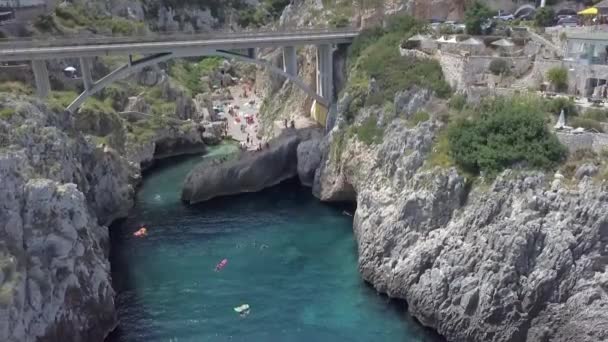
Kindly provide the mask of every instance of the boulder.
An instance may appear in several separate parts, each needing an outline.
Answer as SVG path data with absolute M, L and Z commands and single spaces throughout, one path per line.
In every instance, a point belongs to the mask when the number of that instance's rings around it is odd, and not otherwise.
M 128 103 L 125 109 L 126 112 L 132 112 L 149 113 L 150 109 L 150 107 L 142 96 L 133 96 L 128 98 Z
M 213 108 L 213 103 L 208 95 L 204 94 L 197 94 L 194 99 L 194 104 L 195 110 L 192 119 L 196 121 L 215 121 L 216 117 L 215 112 Z
M 579 180 L 581 180 L 585 177 L 591 177 L 595 176 L 598 172 L 599 171 L 598 167 L 592 164 L 587 163 L 578 167 L 575 173 L 575 178 Z
M 296 135 L 284 135 L 270 142 L 270 147 L 260 151 L 244 153 L 240 158 L 215 165 L 203 162 L 193 169 L 186 178 L 182 193 L 182 200 L 192 204 L 205 201 L 217 197 L 249 192 L 255 192 L 275 185 L 283 181 L 297 176 L 297 148 L 301 139 Z

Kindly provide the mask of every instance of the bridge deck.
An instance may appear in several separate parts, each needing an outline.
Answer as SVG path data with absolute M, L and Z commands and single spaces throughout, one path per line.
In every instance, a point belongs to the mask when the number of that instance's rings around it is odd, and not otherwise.
M 130 37 L 52 39 L 46 40 L 14 41 L 8 40 L 0 43 L 0 61 L 43 60 L 61 58 L 88 57 L 104 55 L 120 55 L 139 54 L 146 55 L 171 52 L 178 56 L 199 56 L 211 51 L 218 50 L 257 48 L 308 45 L 350 43 L 360 32 L 352 30 L 314 30 L 290 32 L 262 32 L 196 35 L 162 35 Z

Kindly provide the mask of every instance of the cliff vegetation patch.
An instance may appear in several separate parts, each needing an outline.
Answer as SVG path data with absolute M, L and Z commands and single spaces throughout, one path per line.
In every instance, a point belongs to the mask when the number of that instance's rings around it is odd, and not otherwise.
M 456 164 L 466 171 L 476 174 L 483 172 L 492 175 L 497 173 L 518 163 L 531 167 L 545 169 L 553 168 L 566 157 L 566 149 L 560 143 L 555 135 L 548 130 L 547 123 L 547 114 L 543 107 L 544 103 L 541 99 L 529 97 L 518 97 L 508 98 L 501 97 L 484 101 L 478 106 L 462 117 L 451 123 L 448 128 L 449 154 Z
M 354 97 L 347 116 L 352 120 L 360 107 L 374 105 L 382 105 L 387 102 L 392 102 L 396 93 L 417 86 L 433 90 L 437 96 L 446 98 L 450 95 L 451 89 L 445 81 L 440 65 L 435 60 L 422 60 L 412 57 L 401 56 L 399 52 L 400 42 L 415 34 L 426 31 L 425 25 L 407 15 L 391 17 L 384 29 L 378 27 L 366 30 L 354 41 L 350 49 L 348 59 L 349 71 L 349 82 L 346 91 Z

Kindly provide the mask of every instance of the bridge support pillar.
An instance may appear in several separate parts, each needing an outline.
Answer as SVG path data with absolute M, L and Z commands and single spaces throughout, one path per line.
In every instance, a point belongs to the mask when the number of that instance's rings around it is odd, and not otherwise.
M 34 60 L 30 63 L 32 63 L 32 67 L 34 75 L 37 93 L 38 97 L 45 98 L 49 95 L 51 87 L 50 88 L 49 76 L 46 61 L 42 60 Z
M 285 72 L 293 76 L 297 76 L 297 59 L 296 50 L 294 46 L 287 46 L 283 48 L 283 67 Z
M 80 60 L 80 64 L 84 89 L 87 90 L 91 89 L 94 83 L 93 83 L 91 71 L 91 64 L 89 59 L 81 56 Z
M 248 48 L 247 51 L 247 56 L 252 59 L 255 59 L 256 57 L 256 52 L 255 48 Z
M 325 44 L 317 46 L 317 60 L 316 64 L 317 70 L 317 94 L 328 100 L 328 103 L 331 103 L 333 99 L 333 57 L 332 59 L 333 52 L 330 44 Z

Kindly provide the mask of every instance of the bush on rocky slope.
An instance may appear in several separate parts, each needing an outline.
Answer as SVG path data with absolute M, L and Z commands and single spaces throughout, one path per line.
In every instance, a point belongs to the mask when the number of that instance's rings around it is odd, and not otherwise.
M 483 171 L 493 175 L 517 163 L 524 163 L 529 166 L 546 169 L 553 167 L 565 157 L 566 153 L 565 147 L 560 144 L 556 136 L 549 131 L 545 123 L 546 114 L 539 99 L 524 97 L 498 98 L 482 102 L 467 118 L 462 118 L 450 124 L 448 131 L 450 154 L 457 165 L 470 172 L 476 173 Z
M 415 58 L 401 56 L 398 49 L 400 41 L 424 30 L 424 25 L 409 16 L 397 16 L 390 19 L 385 28 L 374 28 L 363 32 L 353 43 L 349 55 L 349 81 L 346 91 L 356 98 L 348 110 L 352 119 L 360 107 L 370 105 L 381 105 L 387 102 L 392 102 L 396 92 L 407 90 L 415 86 L 419 86 L 432 90 L 440 97 L 447 97 L 451 91 L 450 87 L 445 81 L 440 66 L 436 61 L 426 60 L 419 60 Z

